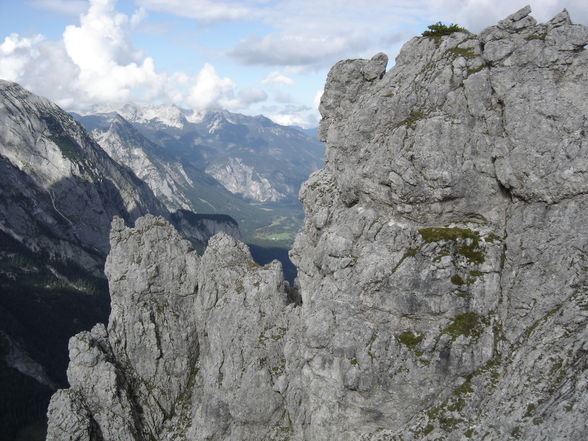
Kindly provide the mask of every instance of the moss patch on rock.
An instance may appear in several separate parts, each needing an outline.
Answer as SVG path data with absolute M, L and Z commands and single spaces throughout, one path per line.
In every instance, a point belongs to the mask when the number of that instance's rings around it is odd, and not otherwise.
M 414 333 L 410 331 L 407 331 L 397 336 L 398 341 L 402 344 L 406 346 L 414 352 L 416 348 L 424 338 L 422 335 Z
M 480 245 L 480 236 L 478 232 L 473 230 L 455 227 L 426 227 L 418 230 L 425 243 L 446 242 L 455 242 L 455 252 L 464 257 L 471 262 L 476 264 L 480 264 L 484 263 L 485 259 L 484 249 Z
M 477 313 L 469 312 L 457 316 L 452 319 L 452 323 L 442 330 L 442 334 L 450 335 L 453 341 L 459 336 L 472 337 L 479 337 L 482 332 L 482 322 L 481 318 Z
M 478 54 L 475 54 L 471 48 L 460 48 L 454 47 L 456 48 L 451 48 L 446 51 L 447 54 L 454 58 L 463 57 L 467 59 L 475 58 Z
M 50 136 L 48 137 L 54 144 L 58 146 L 64 158 L 66 158 L 73 162 L 82 160 L 84 156 L 82 151 L 78 144 L 72 140 L 69 136 L 61 135 L 56 135 L 54 136 Z

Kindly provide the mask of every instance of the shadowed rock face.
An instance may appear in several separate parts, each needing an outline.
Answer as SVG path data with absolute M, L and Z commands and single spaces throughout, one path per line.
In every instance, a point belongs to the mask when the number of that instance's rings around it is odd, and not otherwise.
M 395 440 L 472 439 L 583 440 L 588 409 L 587 253 L 588 161 L 587 129 L 588 103 L 588 28 L 572 24 L 565 10 L 547 24 L 536 24 L 527 7 L 477 35 L 462 32 L 443 37 L 416 37 L 404 46 L 393 69 L 385 73 L 386 56 L 340 62 L 330 71 L 321 104 L 321 138 L 328 143 L 327 166 L 312 176 L 301 191 L 307 220 L 291 254 L 300 274 L 295 291 L 283 283 L 278 263 L 256 268 L 243 244 L 223 234 L 214 237 L 200 260 L 163 219 L 146 216 L 132 230 L 116 220 L 111 235 L 111 254 L 107 265 L 113 305 L 108 330 L 100 326 L 71 339 L 70 388 L 55 393 L 50 407 L 48 440 L 174 440 Z

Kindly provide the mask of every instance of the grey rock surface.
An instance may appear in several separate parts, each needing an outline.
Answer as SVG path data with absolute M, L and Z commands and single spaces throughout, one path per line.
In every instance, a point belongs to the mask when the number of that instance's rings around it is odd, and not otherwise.
M 573 24 L 565 11 L 546 24 L 537 24 L 526 7 L 478 35 L 460 31 L 444 37 L 415 37 L 403 47 L 392 70 L 385 72 L 386 56 L 380 53 L 370 60 L 347 60 L 336 64 L 329 74 L 320 107 L 323 118 L 319 133 L 328 146 L 326 167 L 312 175 L 300 191 L 307 220 L 291 254 L 300 274 L 295 289 L 283 284 L 278 263 L 255 267 L 244 245 L 223 234 L 213 238 L 204 256 L 198 261 L 169 226 L 156 217 L 144 218 L 136 229 L 123 228 L 119 220 L 113 227 L 109 275 L 114 306 L 108 330 L 98 329 L 72 338 L 72 388 L 56 393 L 49 409 L 49 441 L 61 440 L 67 431 L 92 440 L 146 439 L 229 440 L 425 440 L 506 439 L 583 441 L 588 433 L 588 328 L 587 125 L 588 112 L 587 27 Z M 150 391 L 141 385 L 144 378 L 166 387 Z M 151 313 L 164 301 L 161 316 Z M 174 314 L 182 316 L 180 328 Z
M 176 436 L 194 438 L 225 439 L 228 432 L 234 434 L 232 439 L 257 439 L 258 433 L 279 432 L 288 426 L 283 397 L 274 385 L 284 372 L 283 352 L 288 294 L 282 276 L 281 265 L 277 261 L 262 268 L 254 263 L 246 246 L 222 232 L 211 240 L 202 259 L 162 217 L 147 216 L 138 220 L 135 228 L 125 228 L 121 218 L 114 221 L 111 236 L 111 250 L 106 267 L 112 294 L 112 310 L 107 330 L 99 324 L 92 331 L 77 335 L 70 342 L 71 363 L 67 373 L 72 388 L 56 393 L 50 406 L 51 422 L 48 439 L 61 439 L 75 427 L 75 435 L 93 439 L 94 424 L 99 426 L 102 439 L 172 439 Z M 94 409 L 89 420 L 86 409 Z

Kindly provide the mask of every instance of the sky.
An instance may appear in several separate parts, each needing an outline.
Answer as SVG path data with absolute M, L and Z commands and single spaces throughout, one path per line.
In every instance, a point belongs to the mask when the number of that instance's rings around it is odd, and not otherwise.
M 67 110 L 83 111 L 94 105 L 134 103 L 141 104 L 175 104 L 183 108 L 201 111 L 222 109 L 251 115 L 264 114 L 280 124 L 316 127 L 319 119 L 318 105 L 328 70 L 337 61 L 347 58 L 369 58 L 381 50 L 389 55 L 389 69 L 404 42 L 426 30 L 428 24 L 439 21 L 458 24 L 476 33 L 528 4 L 537 20 L 544 23 L 566 7 L 575 23 L 588 24 L 588 1 L 580 0 L 298 0 L 0 0 L 0 78 L 18 83 L 35 93 L 49 98 Z

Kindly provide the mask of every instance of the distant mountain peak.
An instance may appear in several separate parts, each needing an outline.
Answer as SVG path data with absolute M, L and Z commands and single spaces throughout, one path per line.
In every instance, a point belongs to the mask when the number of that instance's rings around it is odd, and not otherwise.
M 197 112 L 180 108 L 174 104 L 156 104 L 138 105 L 134 103 L 128 103 L 123 105 L 115 104 L 107 104 L 93 106 L 87 111 L 79 113 L 83 115 L 117 113 L 129 122 L 136 123 L 157 123 L 176 128 L 182 128 L 189 122 L 199 119 L 199 115 L 193 115 Z

